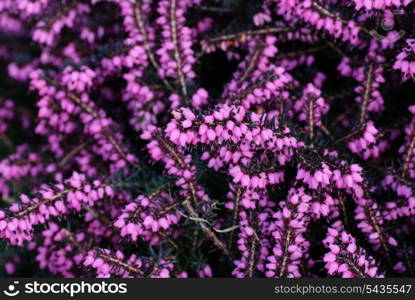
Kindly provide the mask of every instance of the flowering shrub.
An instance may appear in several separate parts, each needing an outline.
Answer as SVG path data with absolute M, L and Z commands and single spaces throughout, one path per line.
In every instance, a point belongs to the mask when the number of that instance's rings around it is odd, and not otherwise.
M 414 29 L 415 5 L 413 0 L 265 0 L 260 1 L 150 0 L 0 0 L 0 156 L 0 266 L 4 274 L 16 276 L 119 277 L 390 277 L 414 275 L 415 175 L 415 50 Z

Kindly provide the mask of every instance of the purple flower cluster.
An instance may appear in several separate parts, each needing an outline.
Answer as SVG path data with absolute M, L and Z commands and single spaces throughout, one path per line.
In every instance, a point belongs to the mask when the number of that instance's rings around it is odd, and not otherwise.
M 160 191 L 148 197 L 141 195 L 137 198 L 135 202 L 130 203 L 124 208 L 122 213 L 115 222 L 114 226 L 120 229 L 121 236 L 130 236 L 132 241 L 137 241 L 138 236 L 152 245 L 156 245 L 160 239 L 160 235 L 165 231 L 171 230 L 171 227 L 179 223 L 181 215 L 174 208 L 178 205 L 171 199 L 169 199 L 167 194 Z
M 164 0 L 0 0 L 0 117 L 0 240 L 1 244 L 0 272 L 19 277 L 29 255 L 39 266 L 32 272 L 64 277 L 136 277 L 140 278 L 235 277 L 406 277 L 415 275 L 415 101 L 415 47 L 414 32 L 415 2 L 411 0 L 272 0 L 250 1 Z
M 0 237 L 7 238 L 12 245 L 17 245 L 22 246 L 24 241 L 31 241 L 35 225 L 47 223 L 50 218 L 63 216 L 73 211 L 80 211 L 84 205 L 89 206 L 93 206 L 94 202 L 107 196 L 112 197 L 113 191 L 110 185 L 102 185 L 99 180 L 95 180 L 92 184 L 85 183 L 85 176 L 75 172 L 72 176 L 63 183 L 59 183 L 54 186 L 42 186 L 38 192 L 40 195 L 31 199 L 23 193 L 20 197 L 22 203 L 13 203 L 9 208 L 9 215 L 2 211 L 0 213 Z
M 329 274 L 339 273 L 344 278 L 365 278 L 370 277 L 381 278 L 385 276 L 381 273 L 380 273 L 375 260 L 366 254 L 364 249 L 360 248 L 356 243 L 355 238 L 346 232 L 341 230 L 339 231 L 333 228 L 329 228 L 326 239 L 323 242 L 329 250 L 329 252 L 325 254 L 323 259 L 326 264 L 325 266 Z

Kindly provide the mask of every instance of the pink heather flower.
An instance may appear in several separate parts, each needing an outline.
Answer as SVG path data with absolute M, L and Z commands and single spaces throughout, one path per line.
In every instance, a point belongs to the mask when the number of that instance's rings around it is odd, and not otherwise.
M 38 191 L 41 196 L 30 199 L 25 195 L 21 195 L 22 204 L 15 203 L 10 207 L 7 216 L 2 210 L 0 214 L 0 238 L 7 238 L 12 245 L 23 246 L 23 241 L 30 241 L 32 237 L 34 226 L 45 223 L 50 219 L 58 218 L 66 215 L 72 212 L 80 211 L 83 206 L 91 206 L 97 201 L 107 195 L 112 197 L 112 189 L 105 189 L 105 185 L 101 184 L 100 180 L 96 180 L 91 184 L 87 183 L 84 175 L 74 172 L 72 176 L 63 183 L 59 183 L 54 186 L 44 186 Z
M 67 86 L 68 90 L 73 91 L 80 93 L 84 92 L 84 91 L 92 86 L 93 80 L 96 75 L 94 71 L 83 65 L 79 71 L 73 70 L 73 68 L 69 66 L 64 69 L 62 77 L 62 84 Z
M 25 264 L 28 251 L 36 264 L 32 274 L 43 273 L 58 277 L 210 278 L 216 276 L 241 278 L 356 277 L 409 277 L 415 270 L 413 228 L 415 221 L 415 106 L 412 98 L 415 69 L 413 13 L 413 0 L 359 0 L 337 1 L 296 0 L 231 1 L 232 6 L 216 1 L 186 0 L 93 0 L 89 1 L 3 0 L 0 4 L 0 57 L 4 70 L 0 88 L 0 216 L 1 264 L 6 275 L 19 276 L 30 271 Z
M 370 277 L 381 278 L 385 276 L 380 271 L 374 259 L 366 254 L 365 250 L 357 247 L 355 239 L 349 234 L 344 231 L 340 232 L 333 228 L 329 228 L 327 236 L 323 243 L 329 250 L 324 256 L 325 266 L 329 275 L 339 274 L 342 278 L 363 278 Z
M 5 264 L 5 268 L 6 272 L 8 275 L 12 275 L 14 274 L 16 269 L 14 264 L 10 262 L 9 262 Z
M 396 60 L 393 66 L 393 69 L 398 70 L 400 70 L 403 75 L 403 80 L 406 80 L 410 78 L 408 77 L 414 78 L 415 70 L 415 59 L 413 58 L 415 50 L 415 40 L 413 39 L 407 39 L 406 41 L 407 47 L 402 50 L 396 57 Z
M 50 0 L 38 0 L 34 1 L 30 0 L 21 0 L 17 5 L 18 9 L 22 10 L 24 12 L 29 15 L 35 14 L 39 14 L 42 10 L 43 9 L 48 5 L 49 1 Z
M 412 1 L 413 0 L 393 0 L 395 1 L 387 0 L 353 0 L 356 10 L 364 9 L 366 10 L 370 10 L 374 9 L 383 10 L 387 8 L 393 8 L 395 7 L 400 8 L 400 7 L 409 5 Z
M 351 151 L 360 155 L 364 158 L 367 159 L 371 157 L 377 158 L 384 149 L 383 145 L 380 142 L 378 146 L 378 143 L 376 137 L 379 131 L 374 125 L 373 122 L 368 122 L 365 126 L 363 131 L 358 138 L 355 138 L 349 141 L 348 146 Z

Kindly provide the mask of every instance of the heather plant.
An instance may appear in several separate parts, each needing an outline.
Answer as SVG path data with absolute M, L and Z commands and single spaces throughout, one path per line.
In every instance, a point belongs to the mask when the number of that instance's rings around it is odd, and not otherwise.
M 415 3 L 410 0 L 111 0 L 0 0 L 0 273 L 12 276 L 181 278 L 194 277 L 414 277 L 415 253 L 415 83 Z

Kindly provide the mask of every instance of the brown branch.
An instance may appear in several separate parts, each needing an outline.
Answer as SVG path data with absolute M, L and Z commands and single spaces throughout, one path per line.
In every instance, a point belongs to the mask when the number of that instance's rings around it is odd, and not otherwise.
M 230 253 L 226 246 L 216 235 L 205 223 L 200 220 L 202 220 L 196 211 L 191 204 L 188 198 L 186 198 L 183 203 L 184 206 L 194 221 L 198 222 L 202 230 L 211 241 L 220 249 L 227 255 L 230 256 Z M 160 136 L 155 136 L 161 144 L 168 152 L 179 165 L 181 168 L 185 169 L 186 165 L 184 161 L 178 153 L 174 149 L 164 137 Z M 190 196 L 194 203 L 198 203 L 199 199 L 197 195 L 195 185 L 191 180 L 187 179 L 186 181 L 189 187 L 190 191 Z
M 261 35 L 265 35 L 278 33 L 285 32 L 293 31 L 293 29 L 292 28 L 288 28 L 282 27 L 283 28 L 274 27 L 272 28 L 267 28 L 255 30 L 249 30 L 235 33 L 229 34 L 220 35 L 215 37 L 206 39 L 201 42 L 203 43 L 210 44 L 223 42 L 226 41 L 230 41 L 237 40 L 242 42 L 246 41 L 248 36 Z
M 200 220 L 201 219 L 194 208 L 193 207 L 188 199 L 186 199 L 183 204 L 192 218 L 198 223 L 202 230 L 209 239 L 220 249 L 227 255 L 229 256 L 231 255 L 225 244 L 219 239 L 216 235 L 204 222 L 198 220 Z
M 42 205 L 45 205 L 55 201 L 60 198 L 64 196 L 70 192 L 74 190 L 80 190 L 80 188 L 76 189 L 70 189 L 64 190 L 60 192 L 54 196 L 50 199 L 43 200 L 20 211 L 15 214 L 14 217 L 20 218 L 25 216 L 33 211 L 37 209 Z
M 44 75 L 44 79 L 52 85 L 56 87 L 57 88 L 64 90 L 69 98 L 85 111 L 92 116 L 95 120 L 99 120 L 100 118 L 99 114 L 90 106 L 79 98 L 77 95 L 66 90 L 59 86 L 59 84 L 54 80 Z M 137 168 L 139 168 L 140 167 L 136 164 L 129 161 L 126 154 L 118 143 L 113 135 L 108 129 L 104 128 L 103 131 L 104 134 L 107 139 L 111 144 L 119 155 L 128 163 Z
M 308 115 L 309 131 L 309 136 L 311 145 L 313 148 L 314 132 L 314 97 L 311 97 L 311 99 L 309 99 L 308 106 Z
M 411 162 L 415 146 L 415 133 L 413 133 L 413 136 L 411 140 L 405 155 L 404 162 L 402 170 L 402 177 L 405 177 L 407 172 L 408 172 L 410 163 Z
M 186 164 L 182 158 L 174 149 L 169 143 L 167 140 L 160 136 L 159 135 L 158 140 L 162 145 L 179 165 L 182 169 L 186 169 Z M 199 201 L 194 183 L 190 180 L 186 179 L 187 184 L 188 183 L 192 198 L 195 203 Z
M 62 167 L 66 165 L 68 161 L 81 151 L 87 144 L 88 143 L 82 143 L 73 149 L 57 164 Z
M 85 255 L 88 251 L 83 247 L 82 248 L 81 244 L 77 241 L 76 240 L 71 232 L 67 230 L 65 230 L 65 232 L 66 236 L 73 245 L 78 248 L 79 252 L 80 252 Z
M 359 268 L 353 261 L 353 260 L 346 257 L 342 257 L 341 259 L 352 269 L 355 274 L 356 275 L 360 278 L 368 278 L 364 274 Z
M 288 230 L 285 239 L 283 255 L 282 254 L 283 258 L 279 272 L 279 276 L 281 279 L 284 275 L 285 271 L 288 261 L 288 257 L 289 253 L 288 252 L 288 248 L 291 243 L 292 236 L 291 228 L 288 228 Z
M 342 137 L 333 142 L 330 146 L 331 147 L 340 143 L 353 137 L 362 132 L 364 128 L 359 128 Z
M 114 227 L 112 221 L 106 217 L 98 213 L 94 208 L 90 207 L 88 207 L 87 210 L 96 218 L 104 225 L 111 227 L 113 230 L 117 230 L 118 232 L 118 228 Z
M 182 62 L 180 54 L 181 51 L 180 51 L 178 43 L 177 31 L 176 12 L 176 8 L 177 0 L 171 0 L 170 13 L 170 23 L 172 38 L 172 42 L 174 46 L 174 56 L 177 64 L 177 68 L 179 80 L 180 86 L 181 84 L 182 93 L 184 97 L 187 97 L 187 88 L 184 75 L 182 68 Z
M 390 256 L 389 247 L 386 245 L 388 244 L 384 235 L 384 233 L 375 216 L 373 211 L 370 206 L 365 206 L 365 212 L 368 219 L 371 224 L 371 225 L 378 234 L 379 236 L 379 240 L 384 251 L 388 262 L 390 265 L 392 264 Z
M 14 146 L 10 139 L 3 133 L 0 134 L 0 139 L 5 145 L 9 150 L 13 152 L 15 147 Z
M 250 59 L 250 61 L 248 65 L 245 69 L 242 75 L 239 79 L 238 82 L 239 84 L 245 81 L 247 77 L 251 74 L 252 70 L 257 66 L 258 59 L 263 50 L 263 46 L 261 45 L 256 48 L 255 51 L 253 55 Z
M 132 266 L 122 261 L 112 257 L 108 255 L 102 254 L 97 254 L 97 257 L 101 258 L 106 261 L 121 267 L 122 268 L 129 271 L 129 272 L 138 274 L 141 276 L 145 276 L 144 272 L 142 271 L 138 268 Z
M 367 71 L 365 84 L 365 88 L 363 96 L 361 109 L 360 113 L 360 117 L 359 119 L 360 123 L 363 123 L 365 118 L 368 105 L 373 77 L 374 65 L 370 64 Z
M 132 2 L 136 2 L 134 6 L 134 14 L 136 23 L 139 30 L 140 31 L 143 38 L 143 45 L 148 57 L 149 57 L 150 62 L 156 70 L 157 72 L 160 68 L 160 66 L 155 58 L 148 39 L 148 34 L 143 21 L 139 2 L 134 1 Z M 166 87 L 167 88 L 171 91 L 175 91 L 166 79 L 162 79 L 162 81 Z
M 239 207 L 242 193 L 242 188 L 240 187 L 238 187 L 236 191 L 235 206 L 232 218 L 232 227 L 236 226 L 238 216 L 239 212 Z M 229 247 L 232 247 L 233 239 L 233 232 L 232 230 L 230 235 L 229 242 Z
M 255 235 L 252 240 L 252 242 L 250 250 L 250 254 L 248 270 L 248 277 L 251 278 L 253 277 L 253 273 L 255 264 L 255 255 L 257 239 L 256 235 Z
M 311 48 L 303 50 L 288 52 L 286 52 L 276 56 L 276 59 L 292 58 L 296 58 L 296 57 L 305 55 L 315 53 L 321 50 L 323 50 L 328 48 L 328 45 L 322 45 L 320 46 Z
M 267 83 L 267 82 L 276 78 L 278 77 L 272 72 L 269 72 L 264 74 L 264 78 L 263 78 L 259 81 L 254 83 L 247 87 L 237 95 L 232 98 L 231 101 L 231 102 L 235 102 L 237 103 L 241 101 L 257 88 L 260 87 L 261 87 Z
M 312 7 L 314 8 L 320 13 L 325 16 L 335 20 L 335 21 L 339 21 L 344 24 L 347 25 L 348 25 L 349 21 L 344 19 L 339 16 L 338 16 L 331 12 L 327 9 L 322 6 L 315 1 L 312 2 Z M 376 37 L 373 33 L 373 32 L 366 28 L 367 27 L 361 26 L 356 24 L 356 27 L 361 31 L 372 37 L 376 38 Z
M 334 140 L 334 139 L 330 132 L 328 128 L 323 125 L 319 125 L 318 128 L 326 135 L 331 139 L 329 140 Z

